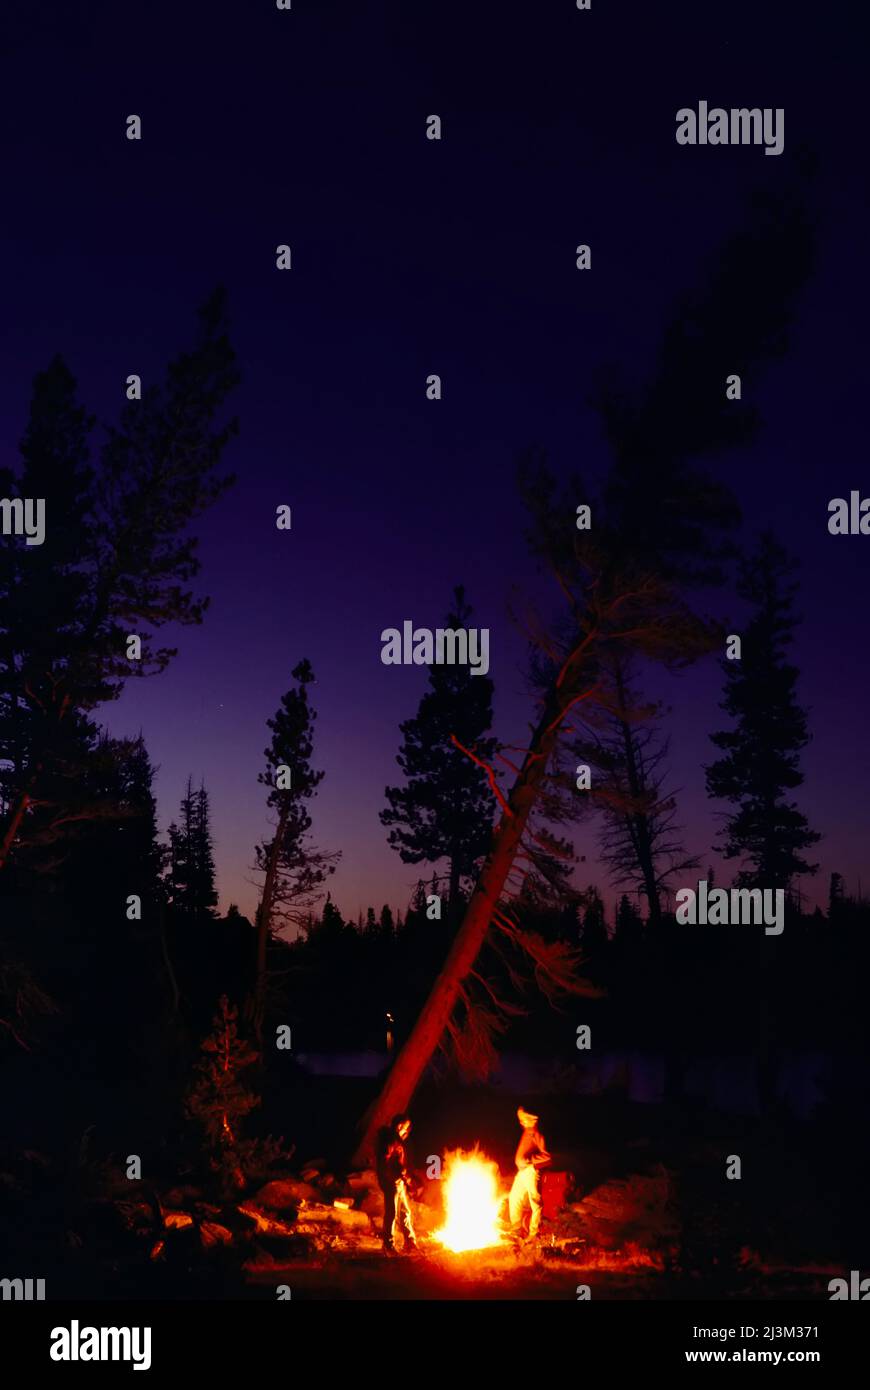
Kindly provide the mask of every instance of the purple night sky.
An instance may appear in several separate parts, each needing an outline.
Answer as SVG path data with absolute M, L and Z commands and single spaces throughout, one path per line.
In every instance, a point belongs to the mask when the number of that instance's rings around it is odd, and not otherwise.
M 216 4 L 179 16 L 162 0 L 142 12 L 133 49 L 126 6 L 91 5 L 86 23 L 52 6 L 12 21 L 1 97 L 5 186 L 33 188 L 29 201 L 5 208 L 0 465 L 15 460 L 34 374 L 59 349 L 77 376 L 83 401 L 104 420 L 115 417 L 129 372 L 148 380 L 192 335 L 194 309 L 215 283 L 225 283 L 244 383 L 232 402 L 242 427 L 226 458 L 239 481 L 201 524 L 201 590 L 213 598 L 204 626 L 178 634 L 179 656 L 164 676 L 132 684 L 105 718 L 113 734 L 143 732 L 155 764 L 162 826 L 175 815 L 188 772 L 210 790 L 221 902 L 254 911 L 253 847 L 268 829 L 261 771 L 267 728 L 296 663 L 308 655 L 317 674 L 315 764 L 327 773 L 312 810 L 317 843 L 344 853 L 331 887 L 341 911 L 406 906 L 419 872 L 390 850 L 377 815 L 397 774 L 398 723 L 415 713 L 427 672 L 380 664 L 380 630 L 403 622 L 440 626 L 454 584 L 466 584 L 476 626 L 489 626 L 496 736 L 520 744 L 534 708 L 522 674 L 525 646 L 506 614 L 512 588 L 528 588 L 531 572 L 513 480 L 516 455 L 530 443 L 546 447 L 555 468 L 596 477 L 608 460 L 597 417 L 586 402 L 596 367 L 613 361 L 642 382 L 676 294 L 696 282 L 739 217 L 746 189 L 785 177 L 789 151 L 808 143 L 817 151 L 818 269 L 799 299 L 788 354 L 742 387 L 764 416 L 757 442 L 713 462 L 742 502 L 747 538 L 769 523 L 800 562 L 802 624 L 794 650 L 812 733 L 799 802 L 822 839 L 817 876 L 800 884 L 811 902 L 824 902 L 832 869 L 856 891 L 867 847 L 868 538 L 828 535 L 828 499 L 870 489 L 865 446 L 867 170 L 841 136 L 861 120 L 859 52 L 839 49 L 834 20 L 815 12 L 814 80 L 787 58 L 798 22 L 790 6 L 737 3 L 722 13 L 722 44 L 711 42 L 696 2 L 670 6 L 666 45 L 656 5 L 581 14 L 571 6 L 441 5 L 415 33 L 402 5 L 301 4 L 289 12 Z M 673 704 L 671 766 L 688 845 L 711 864 L 716 810 L 703 791 L 710 732 L 720 727 L 721 671 L 714 659 L 654 688 Z M 786 155 L 767 159 L 761 149 L 683 149 L 674 144 L 674 112 L 697 99 L 785 108 Z M 577 883 L 597 882 L 614 899 L 596 860 L 597 822 L 579 828 Z M 16 80 L 16 54 L 30 71 L 39 45 L 42 86 Z M 725 591 L 714 602 L 739 630 L 740 602 Z M 592 244 L 592 273 L 575 271 L 574 246 Z M 123 138 L 128 113 L 143 117 L 141 145 Z M 293 272 L 275 270 L 275 246 L 292 245 Z M 442 375 L 443 401 L 424 399 L 428 373 Z M 424 139 L 430 111 L 445 122 L 440 144 Z M 275 530 L 275 507 L 292 506 L 293 531 Z

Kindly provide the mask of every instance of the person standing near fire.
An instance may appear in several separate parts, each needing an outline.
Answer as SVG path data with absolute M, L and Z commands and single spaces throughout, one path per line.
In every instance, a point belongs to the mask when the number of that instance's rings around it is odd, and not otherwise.
M 531 1242 L 537 1238 L 542 1217 L 542 1203 L 540 1187 L 539 1169 L 552 1161 L 544 1139 L 538 1128 L 539 1117 L 520 1107 L 516 1113 L 523 1131 L 514 1157 L 517 1171 L 509 1196 L 509 1214 L 513 1237 L 517 1240 L 523 1240 L 523 1227 L 526 1208 L 530 1207 L 528 1238 Z
M 377 1178 L 384 1196 L 383 1245 L 386 1253 L 395 1253 L 396 1232 L 403 1234 L 405 1251 L 418 1251 L 410 1201 L 411 1196 L 419 1197 L 420 1186 L 410 1168 L 407 1142 L 411 1128 L 411 1120 L 407 1114 L 396 1114 L 389 1125 L 381 1131 L 377 1157 Z

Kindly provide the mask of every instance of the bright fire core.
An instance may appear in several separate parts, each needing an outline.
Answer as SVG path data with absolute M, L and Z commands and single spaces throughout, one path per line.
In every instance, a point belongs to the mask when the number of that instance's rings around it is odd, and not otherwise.
M 476 1150 L 469 1154 L 460 1150 L 447 1155 L 444 1180 L 445 1225 L 434 1235 L 447 1249 L 459 1253 L 500 1244 L 503 1238 L 499 1223 L 499 1214 L 502 1201 L 499 1190 L 500 1178 L 497 1165 Z

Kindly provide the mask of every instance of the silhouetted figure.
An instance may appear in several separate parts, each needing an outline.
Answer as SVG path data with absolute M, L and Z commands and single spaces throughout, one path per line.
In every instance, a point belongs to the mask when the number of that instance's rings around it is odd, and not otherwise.
M 418 1195 L 419 1186 L 409 1166 L 407 1141 L 411 1128 L 411 1120 L 407 1114 L 396 1114 L 389 1125 L 380 1131 L 377 1149 L 377 1176 L 384 1198 L 383 1243 L 386 1253 L 394 1253 L 397 1231 L 402 1233 L 405 1250 L 418 1250 L 409 1197 Z
M 517 1171 L 509 1197 L 509 1211 L 513 1237 L 519 1240 L 524 1239 L 524 1224 L 525 1212 L 527 1205 L 531 1212 L 527 1239 L 532 1240 L 537 1238 L 542 1216 L 542 1204 L 538 1169 L 551 1161 L 544 1138 L 537 1128 L 539 1118 L 520 1107 L 516 1113 L 523 1130 L 515 1157 Z

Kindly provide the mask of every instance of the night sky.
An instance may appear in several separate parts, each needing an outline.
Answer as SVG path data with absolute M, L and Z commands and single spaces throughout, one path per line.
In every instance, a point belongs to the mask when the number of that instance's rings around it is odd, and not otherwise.
M 822 839 L 817 879 L 801 883 L 811 901 L 824 901 L 832 868 L 856 891 L 867 841 L 868 538 L 829 536 L 827 501 L 870 486 L 865 443 L 867 280 L 866 52 L 828 7 L 777 3 L 604 3 L 579 13 L 572 0 L 296 1 L 288 14 L 267 1 L 20 6 L 3 18 L 0 117 L 3 174 L 0 465 L 15 459 L 33 376 L 59 349 L 77 377 L 84 402 L 104 421 L 116 417 L 130 372 L 151 380 L 192 336 L 195 308 L 217 282 L 228 286 L 233 339 L 245 381 L 231 403 L 242 427 L 226 458 L 239 482 L 201 523 L 202 590 L 213 597 L 204 627 L 178 633 L 179 656 L 164 676 L 135 683 L 104 716 L 113 734 L 144 732 L 154 762 L 162 825 L 175 814 L 188 772 L 211 791 L 221 902 L 254 911 L 253 845 L 268 832 L 264 790 L 257 782 L 270 717 L 303 655 L 317 672 L 315 765 L 327 772 L 313 810 L 316 841 L 344 853 L 331 890 L 345 914 L 386 901 L 405 907 L 419 872 L 390 850 L 377 814 L 397 773 L 398 723 L 415 712 L 427 672 L 380 664 L 383 627 L 442 624 L 453 585 L 465 583 L 478 625 L 490 627 L 496 735 L 517 744 L 534 709 L 522 674 L 525 646 L 506 614 L 511 591 L 534 585 L 513 478 L 517 455 L 530 444 L 546 447 L 555 468 L 596 477 L 608 462 L 598 418 L 588 404 L 595 369 L 612 361 L 643 382 L 676 295 L 702 278 L 753 186 L 782 182 L 800 145 L 817 154 L 818 269 L 798 300 L 788 354 L 742 387 L 764 416 L 755 445 L 715 460 L 743 504 L 747 538 L 769 523 L 800 560 L 802 627 L 794 650 L 813 733 L 799 802 Z M 671 763 L 689 846 L 711 864 L 716 821 L 703 787 L 723 678 L 715 660 L 656 688 L 673 703 Z M 761 148 L 679 148 L 674 139 L 676 110 L 698 103 L 785 108 L 785 154 L 768 158 Z M 577 882 L 606 882 L 596 863 L 596 822 L 579 832 Z M 592 245 L 593 271 L 576 271 L 574 247 Z M 714 604 L 739 625 L 740 603 L 726 592 Z M 292 506 L 292 532 L 275 530 L 275 507 Z M 293 271 L 275 269 L 277 244 L 292 246 Z M 444 399 L 426 401 L 425 378 L 440 373 Z M 125 139 L 125 119 L 142 116 L 143 141 Z M 425 139 L 426 116 L 442 118 L 442 141 Z

